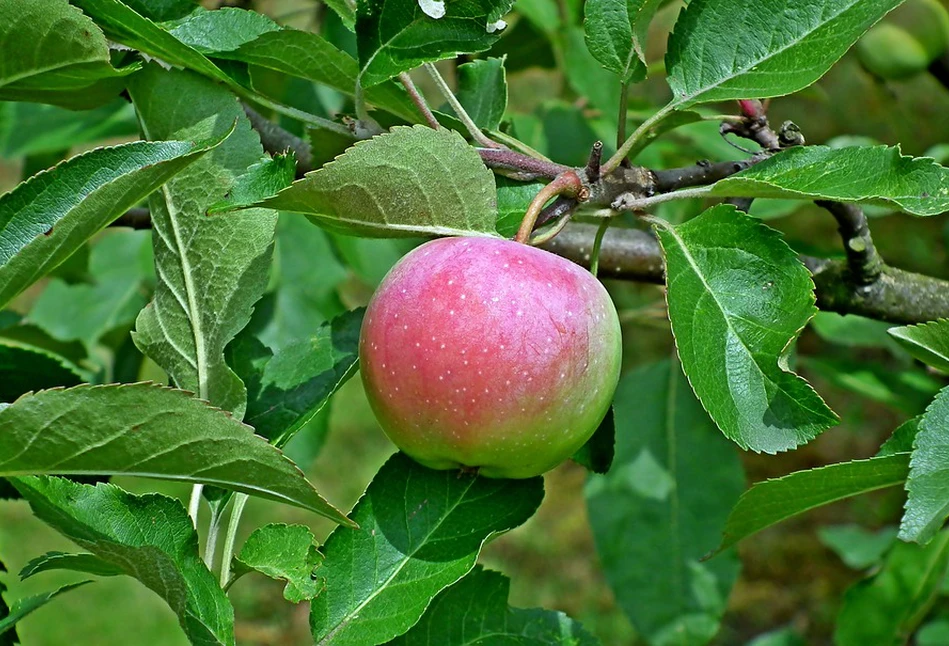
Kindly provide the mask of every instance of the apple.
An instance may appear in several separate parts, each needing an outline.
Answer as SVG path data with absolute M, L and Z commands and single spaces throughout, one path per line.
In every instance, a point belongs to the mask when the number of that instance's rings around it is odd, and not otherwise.
M 360 336 L 360 369 L 368 399 L 380 425 L 396 446 L 420 463 L 434 469 L 466 469 L 492 478 L 526 478 L 544 473 L 567 459 L 588 440 L 608 411 L 620 374 L 621 336 L 617 312 L 606 290 L 588 271 L 554 254 L 517 242 L 492 238 L 443 238 L 423 244 L 402 258 L 387 274 L 370 301 Z

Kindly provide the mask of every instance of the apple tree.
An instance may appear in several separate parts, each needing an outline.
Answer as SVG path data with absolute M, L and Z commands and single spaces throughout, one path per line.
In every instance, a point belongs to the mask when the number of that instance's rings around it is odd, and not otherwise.
M 0 516 L 0 643 L 29 643 L 30 621 L 110 576 L 132 577 L 167 603 L 190 644 L 259 643 L 236 632 L 234 594 L 253 571 L 283 582 L 286 602 L 308 610 L 308 641 L 327 645 L 426 644 L 797 644 L 806 637 L 843 644 L 949 643 L 949 529 L 949 273 L 938 218 L 949 206 L 949 15 L 940 0 L 250 0 L 0 0 L 0 157 L 16 161 L 0 182 L 0 271 L 0 509 L 24 509 L 74 544 L 73 552 L 36 550 L 25 563 L 4 553 L 16 528 Z M 511 579 L 478 561 L 498 537 L 521 532 L 545 500 L 545 472 L 587 469 L 574 499 L 583 500 L 596 553 L 562 549 L 544 572 L 556 580 L 562 562 L 583 560 L 602 577 L 626 623 L 617 631 L 555 609 L 519 608 L 507 600 Z M 760 637 L 730 619 L 745 547 L 768 527 L 837 512 L 852 498 L 877 511 L 865 525 L 824 523 L 819 539 L 857 572 L 822 629 L 784 616 Z M 395 443 L 351 510 L 304 473 L 319 453 L 343 389 L 358 371 L 378 421 Z M 247 504 L 257 498 L 296 508 L 303 522 L 247 525 Z M 135 489 L 132 478 L 188 484 L 191 498 Z M 34 595 L 20 592 L 53 570 L 82 574 Z M 352 482 L 353 474 L 323 467 L 317 479 Z M 320 518 L 333 525 L 324 537 L 309 525 Z

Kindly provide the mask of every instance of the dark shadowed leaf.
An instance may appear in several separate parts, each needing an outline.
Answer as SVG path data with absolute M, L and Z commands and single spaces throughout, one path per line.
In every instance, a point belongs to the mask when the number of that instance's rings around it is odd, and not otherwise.
M 681 13 L 669 41 L 666 62 L 669 83 L 674 95 L 673 104 L 682 107 L 704 102 L 780 96 L 803 89 L 820 78 L 870 26 L 899 4 L 902 0 L 763 0 L 756 2 L 735 2 L 728 0 L 693 0 Z
M 184 508 L 178 500 L 158 494 L 134 495 L 110 484 L 82 485 L 63 478 L 27 477 L 13 479 L 13 484 L 29 502 L 36 516 L 91 553 L 140 581 L 164 599 L 175 612 L 183 629 L 193 644 L 230 646 L 234 644 L 233 609 L 223 591 L 198 554 L 198 536 Z
M 942 585 L 949 566 L 949 533 L 944 532 L 926 546 L 896 542 L 879 571 L 871 577 L 852 586 L 845 593 L 842 607 L 837 619 L 833 642 L 839 646 L 863 646 L 867 644 L 901 644 L 907 642 L 931 607 Z
M 597 646 L 601 643 L 577 622 L 567 617 L 564 613 L 541 609 L 527 609 L 511 608 L 507 604 L 511 580 L 497 572 L 489 571 L 476 566 L 469 574 L 434 598 L 419 622 L 407 633 L 389 642 L 389 646 L 471 646 L 477 644 L 492 644 L 496 646 L 551 646 L 557 644 L 568 644 L 572 646 Z
M 250 334 L 242 334 L 228 349 L 229 362 L 248 387 L 248 405 L 244 421 L 278 447 L 284 446 L 294 434 L 326 405 L 333 393 L 355 373 L 358 363 L 358 341 L 364 309 L 346 313 L 314 329 L 312 336 L 293 342 L 273 353 Z
M 0 157 L 13 158 L 22 156 L 52 153 L 111 137 L 135 137 L 138 131 L 132 107 L 124 100 L 118 99 L 92 110 L 75 111 L 55 106 L 35 103 L 11 102 L 0 103 Z
M 614 414 L 614 409 L 611 407 L 589 440 L 570 458 L 593 473 L 603 474 L 609 471 L 614 458 L 615 429 Z
M 726 516 L 744 488 L 744 475 L 735 447 L 718 432 L 689 388 L 677 364 L 665 361 L 635 370 L 622 378 L 614 400 L 617 431 L 616 458 L 609 474 L 590 477 L 586 490 L 589 516 L 603 570 L 618 601 L 639 634 L 658 644 L 662 635 L 678 634 L 682 643 L 705 643 L 715 634 L 740 565 L 733 551 L 705 564 L 699 560 L 717 544 Z
M 325 590 L 311 602 L 311 626 L 316 643 L 337 646 L 371 646 L 389 641 L 414 626 L 435 594 L 463 577 L 473 567 L 484 542 L 496 534 L 510 530 L 528 520 L 543 498 L 543 480 L 539 477 L 523 480 L 494 480 L 453 471 L 434 471 L 421 466 L 402 454 L 396 454 L 382 467 L 351 514 L 361 528 L 334 531 L 321 549 L 326 559 L 316 573 L 325 583 Z
M 0 477 L 33 474 L 121 474 L 211 484 L 309 509 L 338 522 L 347 522 L 344 516 L 319 496 L 295 465 L 246 426 L 227 414 L 181 391 L 150 384 L 82 386 L 64 390 L 52 390 L 26 396 L 0 411 Z
M 807 382 L 787 368 L 789 346 L 815 312 L 812 281 L 805 267 L 776 231 L 726 205 L 720 205 L 683 224 L 658 226 L 658 234 L 666 258 L 669 314 L 682 367 L 698 397 L 724 434 L 743 448 L 770 453 L 791 449 L 808 441 L 837 422 L 837 418 Z
M 458 80 L 457 97 L 474 122 L 480 127 L 486 129 L 497 129 L 506 109 L 508 97 L 506 75 L 503 58 L 488 58 L 473 61 L 459 66 L 457 70 Z
M 786 150 L 742 172 L 716 183 L 712 188 L 713 196 L 818 199 L 896 207 L 908 213 L 924 216 L 935 215 L 949 210 L 949 169 L 928 158 L 915 158 L 901 155 L 899 147 L 882 146 L 833 148 L 822 146 L 797 146 Z
M 24 393 L 60 386 L 74 386 L 82 382 L 83 378 L 79 369 L 66 359 L 55 354 L 35 347 L 8 342 L 0 339 L 0 402 L 12 402 Z

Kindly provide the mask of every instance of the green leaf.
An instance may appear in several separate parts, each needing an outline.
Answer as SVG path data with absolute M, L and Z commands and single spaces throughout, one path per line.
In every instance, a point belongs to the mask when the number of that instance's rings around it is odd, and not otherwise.
M 367 0 L 357 5 L 356 30 L 360 68 L 360 81 L 364 87 L 370 87 L 387 80 L 424 63 L 487 50 L 499 39 L 504 26 L 497 23 L 511 9 L 512 0 L 456 0 L 452 2 L 405 0 Z
M 39 474 L 120 474 L 215 485 L 308 509 L 344 524 L 348 520 L 318 495 L 299 470 L 276 449 L 225 412 L 216 409 L 182 391 L 145 383 L 78 387 L 45 391 L 23 397 L 0 412 L 0 477 Z
M 893 527 L 886 527 L 878 531 L 870 531 L 858 525 L 849 524 L 823 527 L 818 530 L 818 535 L 822 543 L 833 550 L 849 568 L 863 570 L 877 565 L 896 540 L 897 528 Z
M 584 25 L 586 42 L 591 53 L 605 68 L 617 74 L 623 83 L 627 83 L 636 78 L 644 78 L 646 74 L 646 57 L 645 53 L 646 37 L 650 23 L 662 0 L 590 0 L 584 6 Z
M 26 616 L 45 605 L 58 595 L 92 582 L 90 581 L 83 581 L 77 583 L 69 584 L 50 592 L 21 599 L 14 602 L 8 614 L 0 615 L 0 637 L 13 630 L 18 622 Z M 13 632 L 13 640 L 2 643 L 16 644 L 16 634 Z M 3 610 L 3 603 L 0 599 L 0 610 Z M 4 588 L 0 583 L 0 593 Z
M 212 137 L 196 137 L 192 140 L 145 142 L 137 142 L 93 150 L 68 160 L 51 169 L 34 176 L 0 198 L 0 307 L 65 260 L 93 235 L 168 180 L 218 145 L 228 136 L 231 124 L 226 124 Z
M 358 366 L 358 340 L 364 309 L 346 313 L 316 328 L 313 335 L 290 344 L 273 353 L 250 334 L 242 334 L 228 349 L 229 362 L 244 381 L 248 389 L 248 406 L 244 421 L 278 447 L 283 447 L 295 433 L 326 406 L 330 398 L 355 372 Z
M 949 533 L 943 532 L 938 538 L 925 547 L 913 544 L 896 543 L 884 563 L 882 569 L 871 578 L 857 583 L 846 591 L 843 604 L 837 619 L 833 642 L 839 646 L 862 646 L 866 644 L 902 644 L 907 642 L 933 604 L 949 567 Z
M 536 182 L 527 183 L 518 181 L 501 176 L 496 176 L 497 208 L 498 212 L 496 228 L 501 237 L 513 238 L 516 233 L 533 198 L 544 185 Z
M 408 630 L 420 618 L 434 595 L 470 572 L 485 541 L 524 522 L 535 512 L 543 496 L 543 481 L 540 477 L 524 480 L 494 480 L 452 471 L 434 471 L 419 465 L 402 454 L 396 454 L 382 467 L 351 514 L 360 529 L 333 531 L 322 549 L 325 560 L 315 574 L 325 581 L 326 589 L 311 602 L 311 624 L 314 640 L 320 644 L 367 646 L 384 643 Z
M 898 426 L 880 448 L 877 454 L 879 456 L 891 455 L 895 453 L 909 453 L 912 451 L 916 436 L 919 430 L 919 423 L 922 418 L 922 414 L 910 419 Z
M 221 82 L 236 88 L 240 87 L 234 80 L 197 50 L 182 42 L 130 6 L 118 0 L 70 0 L 95 20 L 96 24 L 113 40 L 157 58 L 168 64 L 188 68 Z M 137 0 L 134 4 L 139 8 L 148 6 L 141 4 L 146 0 Z
M 603 474 L 608 472 L 614 459 L 615 433 L 614 411 L 612 406 L 591 437 L 570 459 L 594 473 Z
M 0 402 L 12 402 L 20 396 L 29 392 L 59 386 L 74 386 L 82 382 L 83 378 L 78 368 L 64 358 L 51 352 L 28 345 L 0 339 Z
M 0 156 L 9 159 L 25 156 L 54 153 L 111 137 L 130 138 L 136 136 L 138 131 L 132 107 L 124 100 L 118 99 L 98 108 L 79 112 L 55 106 L 35 103 L 13 102 L 0 103 Z
M 899 538 L 905 541 L 928 542 L 942 526 L 949 515 L 949 464 L 945 458 L 949 442 L 949 386 L 938 394 L 919 420 L 906 488 L 908 495 L 904 515 L 901 522 Z
M 703 102 L 782 96 L 802 89 L 818 80 L 850 47 L 866 30 L 903 0 L 765 0 L 754 3 L 738 3 L 727 0 L 693 0 L 681 13 L 669 41 L 666 62 L 668 81 L 673 93 L 672 106 L 685 107 Z
M 783 477 L 760 482 L 744 493 L 729 515 L 717 553 L 774 524 L 821 506 L 857 495 L 901 484 L 906 480 L 909 468 L 909 454 L 900 453 L 891 455 L 847 462 L 796 472 Z
M 896 207 L 908 213 L 922 216 L 935 215 L 949 210 L 949 169 L 928 158 L 915 158 L 901 155 L 899 147 L 882 146 L 834 148 L 823 146 L 800 146 L 790 148 L 742 172 L 720 181 L 711 187 L 712 196 L 818 199 Z
M 227 597 L 198 555 L 198 536 L 185 510 L 178 500 L 158 494 L 133 495 L 111 484 L 82 485 L 63 478 L 27 477 L 12 479 L 13 484 L 29 502 L 35 515 L 74 542 L 141 582 L 165 600 L 178 616 L 181 626 L 193 644 L 234 645 L 233 610 Z
M 247 206 L 271 196 L 290 185 L 294 181 L 296 169 L 296 159 L 294 153 L 290 152 L 286 154 L 277 154 L 272 158 L 265 159 L 249 167 L 228 192 L 225 199 L 208 207 L 208 213 L 212 215 L 218 212 Z
M 943 372 L 949 372 L 949 319 L 941 319 L 933 322 L 891 328 L 887 331 L 913 356 L 926 364 Z
M 389 642 L 389 646 L 467 646 L 477 644 L 515 644 L 519 646 L 549 646 L 555 644 L 568 644 L 572 646 L 596 646 L 601 643 L 577 622 L 567 617 L 564 613 L 541 609 L 526 609 L 512 608 L 507 605 L 511 580 L 501 574 L 476 566 L 469 574 L 434 598 L 419 622 L 407 633 Z
M 156 268 L 159 279 L 153 302 L 138 316 L 134 340 L 139 349 L 170 373 L 177 385 L 240 417 L 246 404 L 246 390 L 238 377 L 225 363 L 223 353 L 226 344 L 248 323 L 253 306 L 265 290 L 277 214 L 257 209 L 220 217 L 206 217 L 207 207 L 223 199 L 241 175 L 260 160 L 264 151 L 235 97 L 225 89 L 201 77 L 183 71 L 165 71 L 151 64 L 132 83 L 129 90 L 147 138 L 164 139 L 176 136 L 212 136 L 237 124 L 235 132 L 222 146 L 170 182 L 149 200 Z
M 280 26 L 262 13 L 237 8 L 223 7 L 214 11 L 195 12 L 186 19 L 179 22 L 168 32 L 184 44 L 205 55 L 220 52 L 232 51 L 266 33 L 281 30 Z
M 56 570 L 68 570 L 82 572 L 99 576 L 117 576 L 125 573 L 120 567 L 93 554 L 82 554 L 58 552 L 54 551 L 40 556 L 33 559 L 24 566 L 19 574 L 22 581 L 42 572 Z
M 715 547 L 728 513 L 744 487 L 743 471 L 735 447 L 719 433 L 690 390 L 676 362 L 663 361 L 636 369 L 622 377 L 614 401 L 617 429 L 616 457 L 611 471 L 603 476 L 590 476 L 586 489 L 588 513 L 603 571 L 620 605 L 638 632 L 654 644 L 663 633 L 679 634 L 678 643 L 706 643 L 715 634 L 740 566 L 734 551 L 707 563 L 700 563 L 701 557 Z
M 123 0 L 121 1 L 148 19 L 162 22 L 167 21 L 178 20 L 196 11 L 199 7 L 197 0 Z
M 417 126 L 392 128 L 391 132 L 356 144 L 335 160 L 272 197 L 258 202 L 258 206 L 307 214 L 314 222 L 333 231 L 355 235 L 390 237 L 412 235 L 494 235 L 496 216 L 494 179 L 476 151 L 456 132 Z
M 795 253 L 780 238 L 778 232 L 728 206 L 722 204 L 679 226 L 662 224 L 657 231 L 666 258 L 669 314 L 682 366 L 701 402 L 724 434 L 745 449 L 771 453 L 790 449 L 811 440 L 838 420 L 808 383 L 787 368 L 787 353 L 791 343 L 816 311 L 810 275 Z
M 609 137 L 599 137 L 607 142 L 604 151 L 607 155 L 612 145 L 617 125 L 617 107 L 620 101 L 622 85 L 613 72 L 602 67 L 590 51 L 581 26 L 571 26 L 557 40 L 562 43 L 563 57 L 562 68 L 569 86 L 580 96 L 589 100 L 589 107 L 597 108 L 600 112 L 606 115 L 606 129 L 610 131 Z M 641 67 L 642 73 L 637 80 L 641 80 L 645 74 L 645 67 Z M 589 154 L 589 142 L 585 143 Z
M 284 598 L 294 603 L 311 599 L 321 592 L 322 584 L 313 575 L 321 560 L 313 535 L 308 527 L 301 525 L 269 524 L 255 530 L 247 539 L 235 561 L 235 577 L 254 569 L 271 578 L 287 582 L 284 592 Z
M 507 107 L 508 95 L 504 58 L 486 58 L 459 65 L 457 69 L 458 81 L 457 97 L 476 125 L 484 129 L 497 129 Z
M 215 11 L 197 13 L 172 30 L 171 34 L 197 51 L 215 58 L 238 61 L 308 80 L 325 85 L 350 96 L 354 95 L 359 67 L 354 59 L 317 34 L 282 27 L 265 16 L 256 12 L 233 8 L 225 8 Z M 420 116 L 404 89 L 394 83 L 386 83 L 370 89 L 364 97 L 367 101 L 411 121 L 417 121 Z
M 258 335 L 261 340 L 276 351 L 290 343 L 310 336 L 319 324 L 345 311 L 336 289 L 349 275 L 347 268 L 335 255 L 327 233 L 295 214 L 282 214 L 278 220 L 274 270 L 275 292 L 272 296 L 272 314 Z M 258 303 L 255 313 L 262 307 Z M 312 276 L 319 276 L 319 280 L 314 280 Z
M 91 247 L 88 267 L 83 277 L 90 282 L 68 284 L 58 279 L 51 280 L 33 305 L 25 321 L 34 324 L 59 341 L 81 341 L 92 355 L 93 347 L 103 335 L 115 329 L 131 325 L 143 306 L 154 282 L 154 264 L 151 252 L 151 232 L 122 229 L 111 229 L 98 235 Z
M 16 54 L 4 56 L 0 62 L 0 100 L 40 102 L 76 109 L 94 108 L 111 100 L 123 89 L 127 75 L 139 68 L 136 64 L 117 70 L 111 66 L 107 40 L 95 23 L 65 0 L 5 0 L 0 7 L 0 39 L 6 52 Z

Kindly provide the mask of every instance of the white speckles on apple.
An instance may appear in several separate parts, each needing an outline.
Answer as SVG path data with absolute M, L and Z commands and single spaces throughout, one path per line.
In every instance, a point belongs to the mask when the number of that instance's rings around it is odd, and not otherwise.
M 461 294 L 460 297 L 461 300 L 466 300 L 467 296 L 466 294 Z
M 452 316 L 456 315 L 455 314 L 455 310 L 451 309 L 453 310 L 449 310 L 449 314 Z

